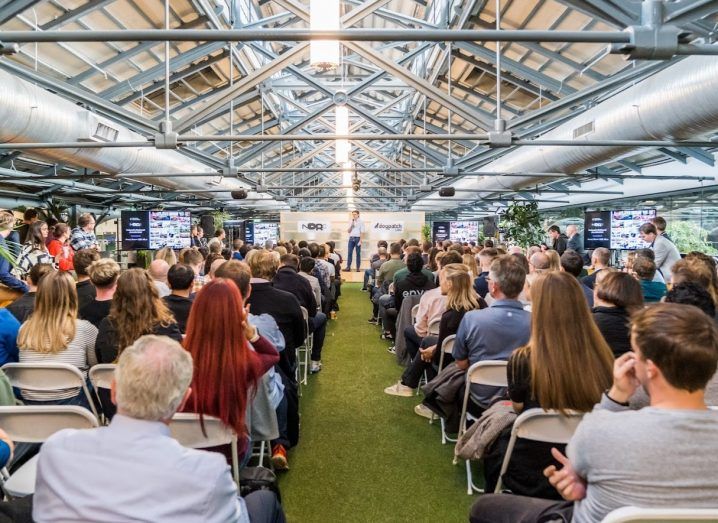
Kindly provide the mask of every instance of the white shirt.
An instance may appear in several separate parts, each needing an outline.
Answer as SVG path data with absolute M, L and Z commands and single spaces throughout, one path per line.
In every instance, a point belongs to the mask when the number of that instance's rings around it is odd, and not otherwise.
M 159 297 L 162 298 L 167 296 L 171 294 L 171 291 L 167 284 L 161 281 L 156 280 L 152 280 L 159 294 Z
M 362 220 L 357 218 L 358 219 L 353 219 L 350 227 L 349 236 L 352 237 L 360 237 L 363 232 L 364 234 L 365 230 L 364 224 Z
M 169 428 L 163 423 L 141 420 L 117 414 L 108 427 L 81 430 L 67 429 L 57 432 L 44 443 L 39 454 L 32 518 L 38 523 L 49 522 L 124 521 L 185 523 L 206 522 L 227 522 L 250 523 L 243 500 L 239 496 L 223 454 L 185 448 L 170 436 Z

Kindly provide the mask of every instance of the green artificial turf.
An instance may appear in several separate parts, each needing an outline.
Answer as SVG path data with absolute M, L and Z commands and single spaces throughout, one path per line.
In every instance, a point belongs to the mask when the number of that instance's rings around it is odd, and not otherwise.
M 289 454 L 290 471 L 280 474 L 280 486 L 284 508 L 290 523 L 321 522 L 467 522 L 470 506 L 477 497 L 466 494 L 464 463 L 452 466 L 453 444 L 441 445 L 439 423 L 430 425 L 427 419 L 414 414 L 413 408 L 420 400 L 420 395 L 409 398 L 385 395 L 383 389 L 399 379 L 403 368 L 396 364 L 395 356 L 387 352 L 388 342 L 380 339 L 380 328 L 366 323 L 372 311 L 367 294 L 360 291 L 360 284 L 344 284 L 337 319 L 330 321 L 322 357 L 323 371 L 310 377 L 308 386 L 302 388 L 300 443 Z

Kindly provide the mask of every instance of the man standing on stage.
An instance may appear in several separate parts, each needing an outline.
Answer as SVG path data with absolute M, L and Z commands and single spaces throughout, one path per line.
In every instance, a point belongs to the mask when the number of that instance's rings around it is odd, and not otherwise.
M 364 223 L 359 218 L 359 211 L 352 211 L 352 220 L 347 230 L 349 234 L 348 250 L 347 265 L 343 272 L 348 272 L 351 270 L 352 256 L 354 248 L 356 248 L 356 272 L 360 271 L 361 236 L 365 231 Z

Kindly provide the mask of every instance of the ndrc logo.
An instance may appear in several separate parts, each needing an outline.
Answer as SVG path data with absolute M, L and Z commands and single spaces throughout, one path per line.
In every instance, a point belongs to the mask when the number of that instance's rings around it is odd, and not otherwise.
M 329 232 L 331 228 L 330 222 L 306 221 L 298 221 L 298 232 Z
M 378 221 L 374 223 L 372 228 L 379 231 L 396 232 L 404 232 L 404 222 L 392 221 Z

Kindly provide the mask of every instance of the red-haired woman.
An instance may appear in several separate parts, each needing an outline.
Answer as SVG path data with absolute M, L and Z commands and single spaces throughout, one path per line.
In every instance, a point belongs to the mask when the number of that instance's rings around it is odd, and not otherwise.
M 279 361 L 279 355 L 272 343 L 258 334 L 257 329 L 247 322 L 248 307 L 244 308 L 243 299 L 235 283 L 229 279 L 217 278 L 206 284 L 197 295 L 192 306 L 183 345 L 191 353 L 194 363 L 194 375 L 191 387 L 193 392 L 184 410 L 216 417 L 235 430 L 238 437 L 240 456 L 244 451 L 248 433 L 245 424 L 246 407 L 261 377 Z

